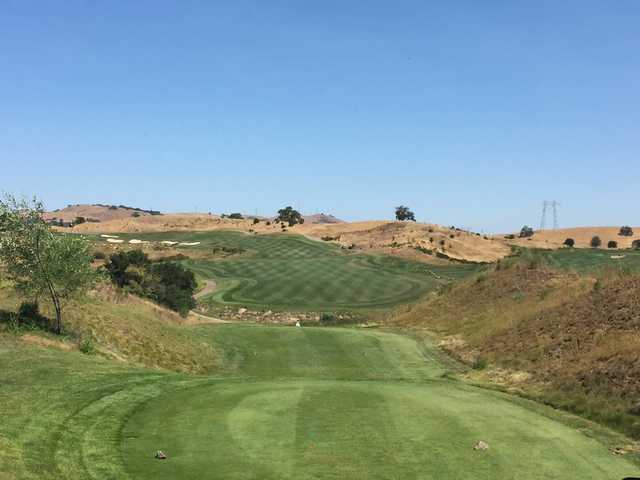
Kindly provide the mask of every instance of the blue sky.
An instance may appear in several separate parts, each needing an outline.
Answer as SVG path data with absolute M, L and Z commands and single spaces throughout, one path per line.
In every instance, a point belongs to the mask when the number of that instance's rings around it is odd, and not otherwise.
M 171 211 L 256 212 L 266 215 L 289 203 L 309 213 L 328 212 L 349 220 L 391 218 L 395 205 L 407 203 L 421 220 L 488 231 L 504 231 L 539 222 L 542 200 L 559 200 L 560 225 L 640 224 L 638 197 L 640 174 L 640 3 L 634 0 L 600 1 L 316 1 L 49 1 L 7 0 L 0 9 L 0 189 L 17 194 L 39 195 L 51 209 L 71 203 L 115 203 Z

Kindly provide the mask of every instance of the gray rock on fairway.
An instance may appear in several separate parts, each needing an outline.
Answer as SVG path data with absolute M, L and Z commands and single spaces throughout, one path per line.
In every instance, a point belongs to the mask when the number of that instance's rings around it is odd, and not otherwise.
M 489 449 L 489 445 L 485 442 L 481 440 L 477 442 L 473 447 L 474 450 L 485 450 Z

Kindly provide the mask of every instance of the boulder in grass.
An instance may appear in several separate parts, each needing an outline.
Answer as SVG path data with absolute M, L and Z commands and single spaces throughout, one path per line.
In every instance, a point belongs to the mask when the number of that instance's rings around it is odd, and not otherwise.
M 158 459 L 163 460 L 168 458 L 166 454 L 163 452 L 159 450 L 155 452 L 155 458 Z
M 489 445 L 485 442 L 481 440 L 476 443 L 473 448 L 475 450 L 485 450 L 489 449 Z

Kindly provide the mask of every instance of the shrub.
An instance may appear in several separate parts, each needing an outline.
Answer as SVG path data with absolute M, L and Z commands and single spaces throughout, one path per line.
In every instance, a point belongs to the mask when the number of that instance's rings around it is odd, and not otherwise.
M 617 242 L 612 240 L 608 242 L 607 247 L 611 249 L 616 249 L 618 246 Z
M 519 235 L 520 238 L 525 238 L 532 237 L 534 234 L 534 229 L 526 225 L 522 227 L 522 228 Z
M 86 222 L 86 221 L 85 217 L 79 216 L 77 217 L 76 217 L 73 223 L 76 224 L 82 224 Z
M 136 218 L 139 217 L 140 217 L 140 213 L 136 211 L 137 212 L 133 212 L 131 216 Z
M 635 239 L 637 240 L 633 240 L 632 244 L 632 248 L 640 250 L 640 239 Z
M 566 238 L 562 245 L 564 245 L 571 248 L 572 247 L 574 247 L 575 243 L 574 239 L 570 238 Z
M 487 364 L 486 360 L 480 357 L 478 357 L 473 361 L 472 365 L 471 365 L 473 369 L 478 370 L 482 370 L 486 368 Z
M 254 225 L 260 223 L 260 219 L 256 218 L 255 219 L 254 217 L 253 222 Z
M 228 218 L 233 219 L 242 219 L 244 218 L 241 213 L 239 213 L 235 212 L 237 213 L 232 213 L 228 215 Z
M 266 224 L 268 226 L 272 225 L 271 224 L 271 221 L 267 221 Z
M 633 236 L 633 231 L 631 227 L 629 226 L 622 226 L 619 231 L 618 235 L 623 236 Z
M 504 236 L 505 239 L 515 239 L 515 235 L 513 234 L 509 234 Z
M 93 355 L 96 351 L 94 341 L 91 335 L 89 335 L 82 338 L 78 345 L 80 352 L 89 355 Z
M 334 314 L 328 313 L 322 313 L 319 320 L 321 324 L 329 324 L 336 323 L 336 318 Z
M 593 248 L 598 248 L 601 246 L 602 242 L 602 241 L 599 236 L 595 235 L 597 236 L 593 236 L 590 242 L 590 246 Z

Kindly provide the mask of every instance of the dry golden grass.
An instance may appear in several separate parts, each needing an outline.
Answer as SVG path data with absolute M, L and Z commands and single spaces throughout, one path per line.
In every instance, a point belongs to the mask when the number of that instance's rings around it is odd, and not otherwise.
M 576 248 L 590 248 L 591 239 L 595 236 L 599 236 L 602 241 L 602 247 L 605 248 L 610 240 L 618 242 L 618 248 L 630 248 L 633 240 L 640 239 L 640 227 L 632 227 L 635 235 L 628 237 L 618 235 L 620 227 L 578 227 L 553 230 L 537 230 L 531 239 L 519 238 L 508 240 L 509 244 L 533 248 L 544 248 L 553 249 L 562 247 L 565 239 L 570 238 L 574 239 Z
M 443 263 L 434 256 L 420 252 L 418 248 L 441 252 L 455 259 L 477 262 L 493 262 L 510 254 L 510 248 L 504 241 L 437 225 L 408 222 L 378 221 L 325 224 L 304 224 L 286 228 L 287 233 L 300 234 L 316 240 L 328 238 L 344 247 L 354 245 L 360 250 L 397 255 L 428 262 Z M 281 225 L 273 223 L 269 225 L 264 221 L 254 224 L 250 219 L 236 220 L 209 215 L 195 214 L 169 214 L 160 216 L 145 216 L 120 219 L 99 223 L 87 223 L 75 226 L 72 231 L 82 233 L 138 233 L 147 232 L 232 230 L 262 234 L 279 233 L 283 231 Z
M 640 438 L 640 419 L 630 412 L 637 406 L 640 393 L 640 276 L 608 272 L 596 278 L 555 271 L 542 267 L 530 268 L 524 264 L 478 276 L 437 295 L 408 311 L 398 314 L 389 321 L 392 325 L 436 332 L 440 339 L 440 346 L 470 365 L 489 365 L 489 369 L 473 375 L 490 381 L 497 369 L 502 383 L 508 383 L 530 395 L 582 414 Z M 505 372 L 525 372 L 526 378 L 512 383 Z

